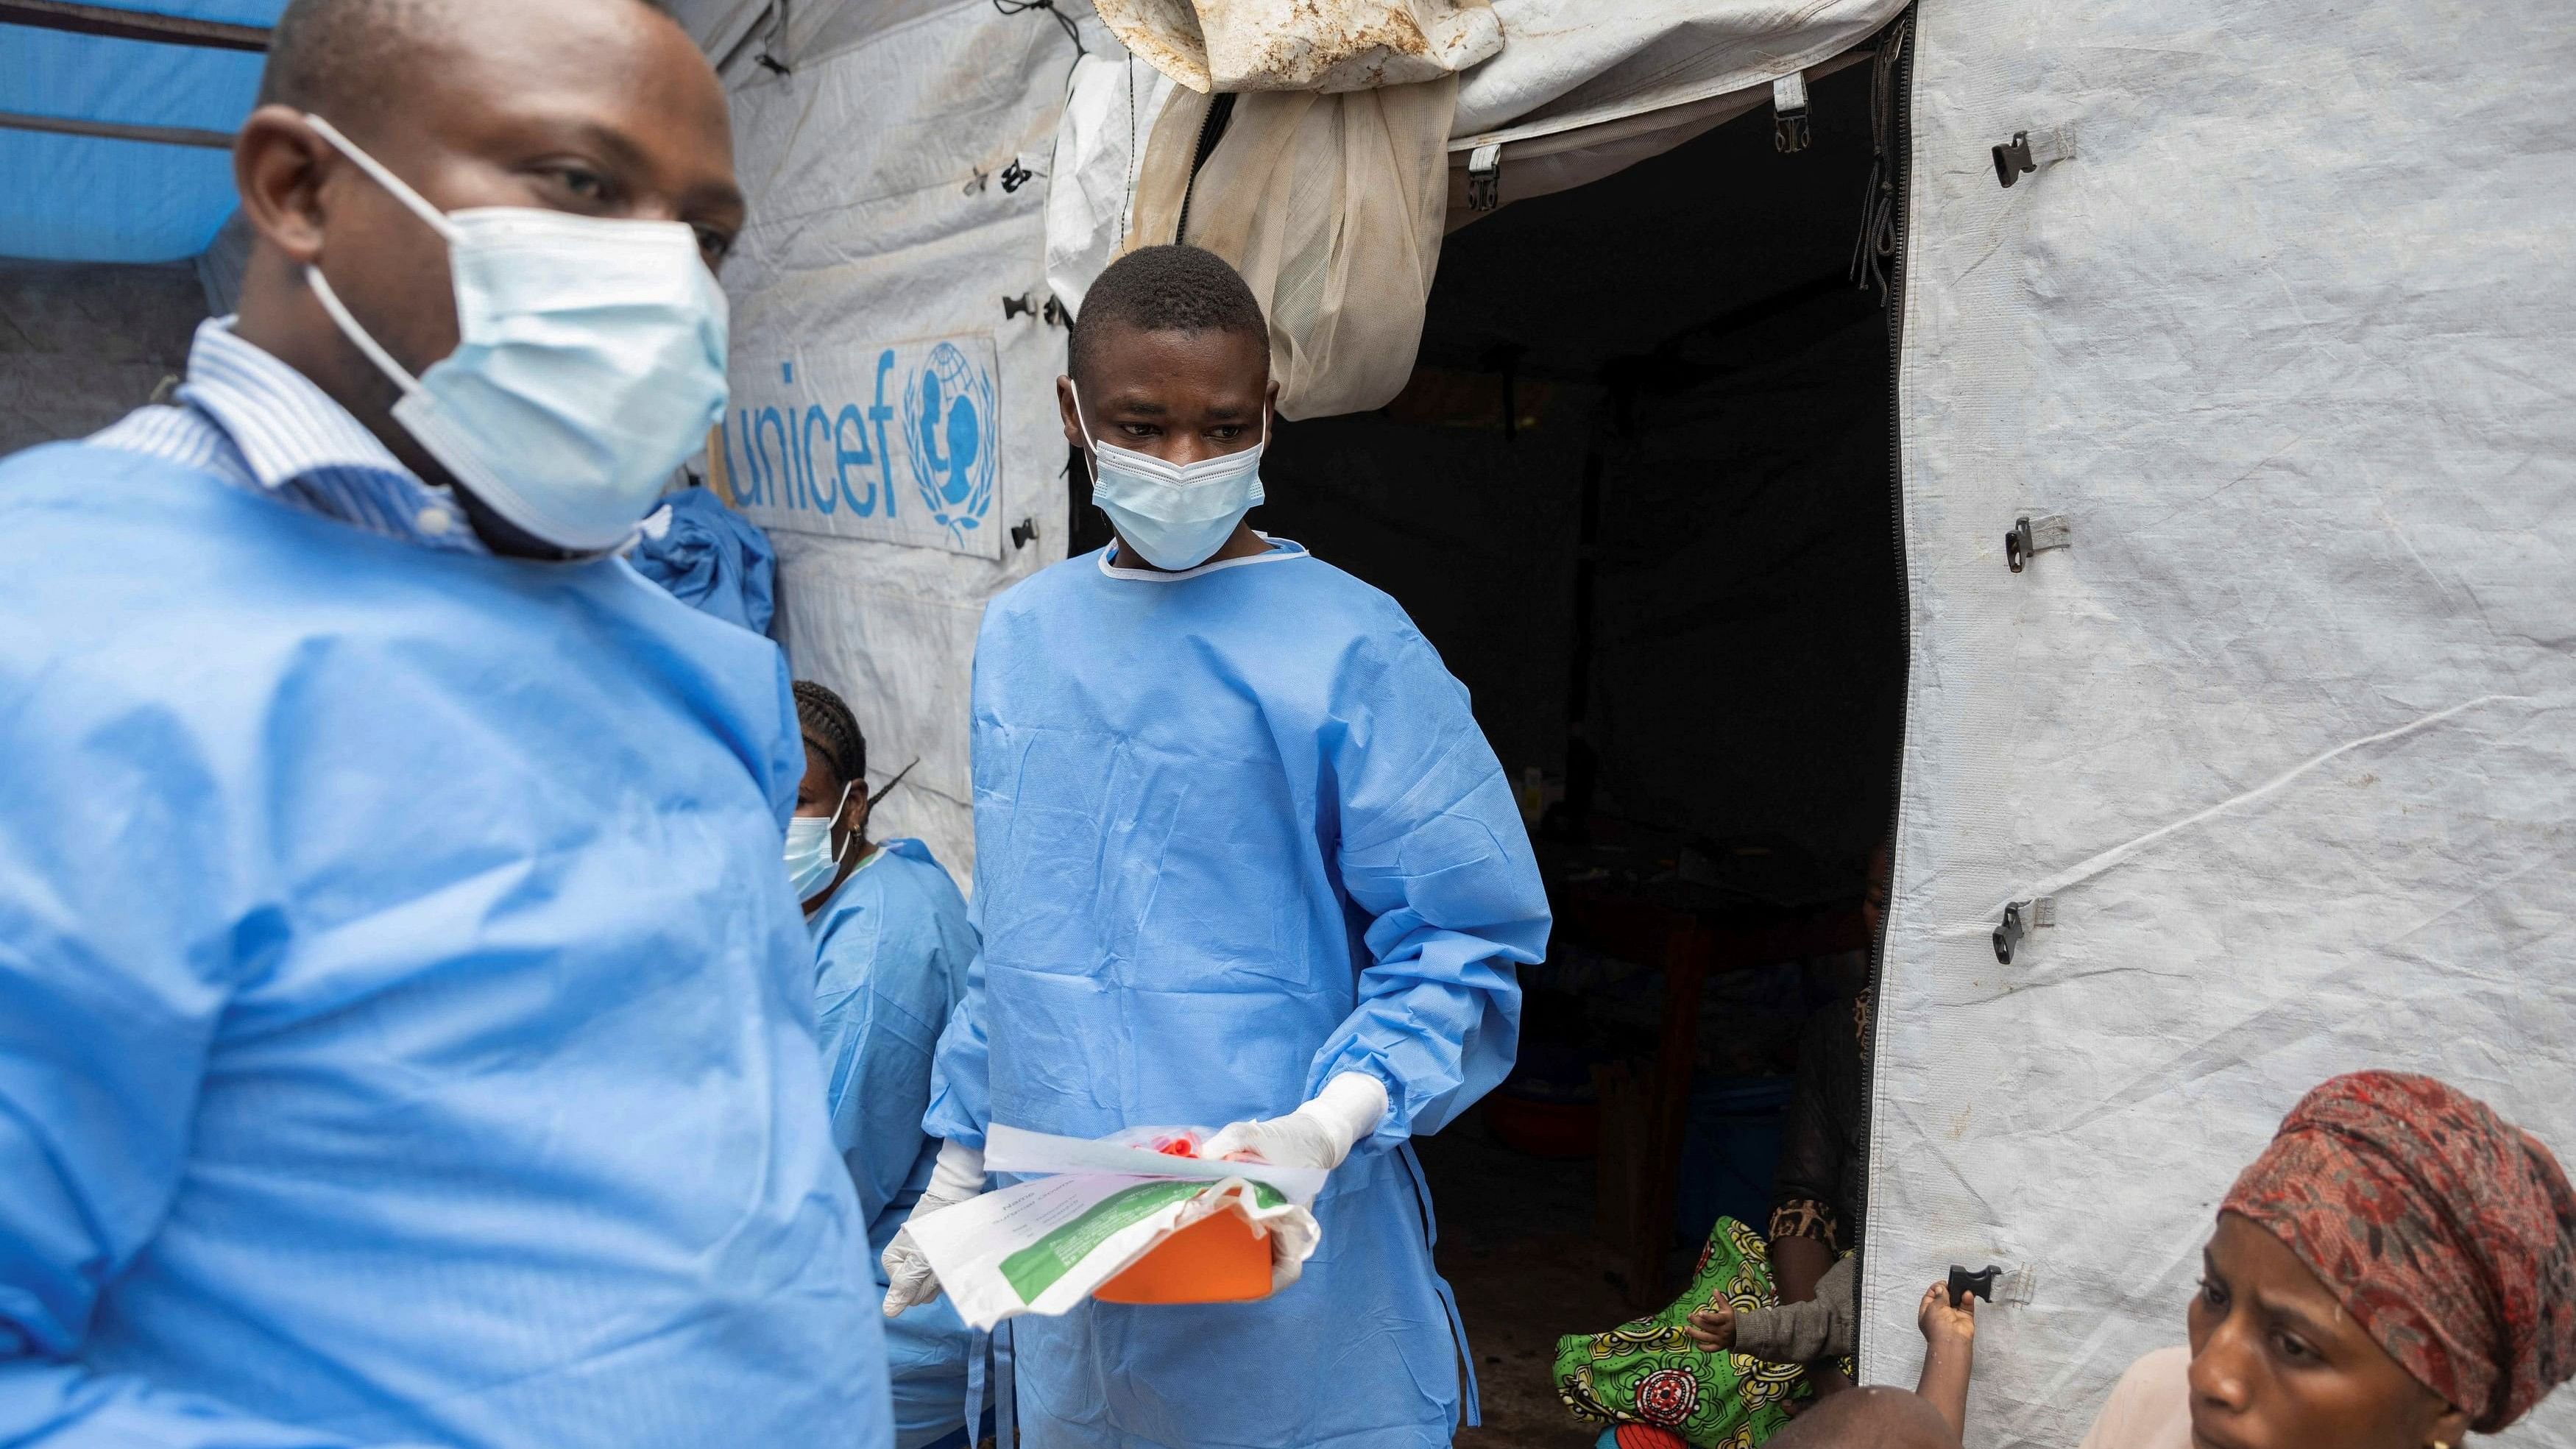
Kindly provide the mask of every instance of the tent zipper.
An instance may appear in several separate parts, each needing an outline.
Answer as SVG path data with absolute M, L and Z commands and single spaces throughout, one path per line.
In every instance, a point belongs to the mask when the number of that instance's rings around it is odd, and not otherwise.
M 1234 93 L 1220 93 L 1211 98 L 1209 109 L 1202 119 L 1194 145 L 1190 176 L 1178 214 L 1173 242 L 1185 243 L 1187 222 L 1194 195 L 1196 178 L 1226 131 L 1237 98 Z
M 1908 6 L 1882 33 L 1881 47 L 1893 47 L 1890 113 L 1884 164 L 1892 188 L 1889 256 L 1885 303 L 1888 312 L 1889 359 L 1887 447 L 1892 536 L 1898 584 L 1897 603 L 1900 651 L 1898 754 L 1890 762 L 1889 843 L 1891 908 L 1882 911 L 1877 937 L 1870 944 L 1868 983 L 1872 1002 L 1870 1040 L 1864 1045 L 1864 1091 L 1861 1095 L 1861 1135 L 1866 1151 L 1875 1154 L 1878 1045 L 1886 1033 L 1888 1016 L 1882 982 L 1890 920 L 1897 837 L 1901 816 L 1907 714 L 1909 713 L 1912 620 L 1902 473 L 1902 415 L 1900 393 L 1906 289 L 1910 279 L 1906 266 L 1908 208 L 1911 182 L 1911 98 L 1919 4 Z M 1862 1271 L 1853 1274 L 1854 1324 L 1863 1324 L 1870 1172 L 1861 1174 L 1860 1231 L 1853 1240 L 1863 1259 Z M 1866 222 L 1862 245 L 1866 249 L 1874 243 Z

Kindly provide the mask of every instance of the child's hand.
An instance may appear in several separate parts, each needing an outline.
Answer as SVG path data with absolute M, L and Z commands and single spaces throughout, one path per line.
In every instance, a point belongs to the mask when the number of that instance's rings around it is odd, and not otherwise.
M 1934 1283 L 1926 1290 L 1918 1310 L 1918 1325 L 1928 1345 L 1936 1347 L 1971 1344 L 1975 1332 L 1975 1294 L 1962 1294 L 1959 1307 L 1951 1307 L 1946 1281 Z
M 1734 1307 L 1729 1302 L 1719 1302 L 1713 1306 L 1693 1312 L 1684 1323 L 1683 1331 L 1703 1352 L 1716 1353 L 1730 1351 L 1734 1345 L 1736 1328 Z
M 1962 1294 L 1958 1306 L 1952 1307 L 1946 1281 L 1936 1281 L 1926 1290 L 1918 1311 L 1918 1324 L 1926 1340 L 1926 1355 L 1915 1392 L 1935 1406 L 1947 1421 L 1953 1433 L 1964 1436 L 1967 1391 L 1973 1364 L 1976 1298 L 1971 1294 Z

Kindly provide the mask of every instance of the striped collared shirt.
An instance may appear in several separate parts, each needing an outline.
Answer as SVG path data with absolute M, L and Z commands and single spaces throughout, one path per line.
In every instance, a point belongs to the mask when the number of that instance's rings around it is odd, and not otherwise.
M 176 404 L 146 406 L 88 440 L 94 445 L 132 451 L 217 474 L 246 489 L 270 493 L 291 505 L 395 539 L 443 550 L 488 553 L 447 490 L 422 481 L 347 411 L 294 368 L 232 332 L 232 318 L 206 320 L 197 330 Z

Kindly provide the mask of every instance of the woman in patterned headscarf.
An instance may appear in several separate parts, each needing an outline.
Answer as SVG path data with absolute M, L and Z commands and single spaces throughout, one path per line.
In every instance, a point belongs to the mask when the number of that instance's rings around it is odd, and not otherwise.
M 2576 1370 L 2576 1191 L 2548 1149 L 2477 1101 L 2428 1077 L 2369 1071 L 2331 1079 L 2304 1098 L 2224 1200 L 2189 1317 L 2190 1347 L 2151 1354 L 2128 1371 L 2083 1445 L 2087 1449 L 2288 1449 L 2449 1449 L 2468 1431 L 2500 1431 Z

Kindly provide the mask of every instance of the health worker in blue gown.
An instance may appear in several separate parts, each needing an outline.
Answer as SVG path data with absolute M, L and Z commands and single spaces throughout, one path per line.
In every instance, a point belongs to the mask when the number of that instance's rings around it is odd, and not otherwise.
M 923 1131 L 937 1038 L 965 992 L 977 945 L 966 902 L 945 870 L 918 839 L 868 840 L 871 806 L 904 777 L 901 771 L 872 797 L 867 789 L 867 742 L 847 702 L 822 684 L 799 679 L 793 687 L 806 762 L 785 844 L 790 885 L 804 905 L 815 951 L 814 990 L 833 1134 L 859 1198 L 873 1248 L 880 1253 L 902 1228 L 931 1177 L 940 1142 Z M 913 1307 L 884 1325 L 898 1449 L 948 1449 L 967 1443 L 964 1418 L 974 1340 L 946 1298 Z
M 722 90 L 684 28 L 636 0 L 293 0 L 233 159 L 253 243 L 238 314 L 200 328 L 175 406 L 147 406 L 98 436 L 0 461 L 0 702 L 0 1443 L 60 1449 L 703 1449 L 716 1445 L 889 1445 L 891 1434 L 868 1226 L 832 1139 L 816 1042 L 811 947 L 779 856 L 804 761 L 785 669 L 774 644 L 674 601 L 615 556 L 723 404 L 726 310 L 711 270 L 743 221 Z
M 1244 527 L 1273 405 L 1264 317 L 1238 276 L 1206 251 L 1155 246 L 1114 263 L 1085 296 L 1060 397 L 1069 437 L 1091 456 L 1095 498 L 1118 530 L 1116 547 L 1044 570 L 988 607 L 975 662 L 972 727 L 980 981 L 943 1036 L 929 1127 L 945 1140 L 917 1216 L 941 1211 L 984 1187 L 980 1146 L 991 1123 L 1083 1137 L 1156 1124 L 1228 1124 L 1204 1150 L 1332 1170 L 1316 1206 L 1322 1243 L 1296 1279 L 1258 1303 L 1193 1306 L 1084 1304 L 1064 1316 L 1013 1319 L 1018 1413 L 1030 1449 L 1323 1445 L 1367 1449 L 1446 1445 L 1474 1394 L 1454 1301 L 1432 1265 L 1432 1207 L 1409 1139 L 1444 1127 L 1505 1076 L 1515 1054 L 1519 965 L 1543 957 L 1549 910 L 1514 799 L 1457 683 L 1396 602 L 1301 549 Z M 890 1310 L 936 1291 L 935 1277 L 906 1234 L 887 1249 Z

